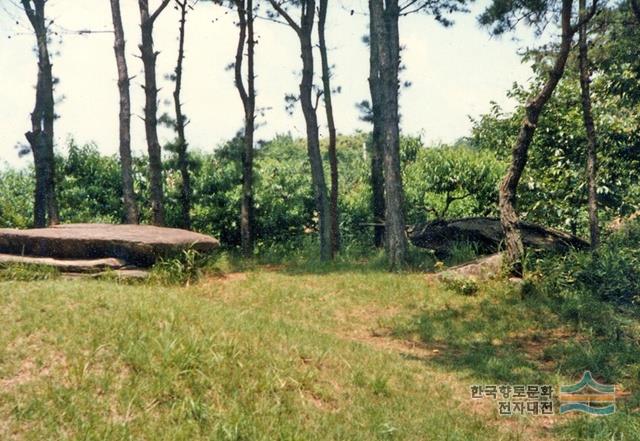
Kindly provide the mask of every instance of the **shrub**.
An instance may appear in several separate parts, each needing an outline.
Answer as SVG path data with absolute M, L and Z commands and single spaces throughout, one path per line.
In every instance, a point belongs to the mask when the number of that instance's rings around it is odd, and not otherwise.
M 32 223 L 33 213 L 34 181 L 32 169 L 18 170 L 9 169 L 0 172 L 0 227 L 5 228 L 26 228 Z
M 182 254 L 174 258 L 160 260 L 152 269 L 151 276 L 149 280 L 153 283 L 157 283 L 165 285 L 189 285 L 198 281 L 202 275 L 205 268 L 213 263 L 213 258 L 202 254 L 194 250 L 191 249 L 182 251 Z
M 534 270 L 540 272 L 543 276 L 540 283 L 540 289 L 553 296 L 562 296 L 573 300 L 582 293 L 588 293 L 596 298 L 620 304 L 638 304 L 640 300 L 640 221 L 634 220 L 627 223 L 621 230 L 610 235 L 595 253 L 575 251 L 563 256 L 558 256 L 537 260 L 530 263 Z
M 406 165 L 404 171 L 404 179 L 407 204 L 407 217 L 410 222 L 423 222 L 427 217 L 436 218 L 495 215 L 497 211 L 497 188 L 499 180 L 504 171 L 504 166 L 490 152 L 477 150 L 465 145 L 421 148 L 416 154 L 414 161 Z
M 449 290 L 462 295 L 469 296 L 477 294 L 479 287 L 477 283 L 473 279 L 465 277 L 455 276 L 450 276 L 448 277 L 443 277 L 442 280 L 443 285 Z

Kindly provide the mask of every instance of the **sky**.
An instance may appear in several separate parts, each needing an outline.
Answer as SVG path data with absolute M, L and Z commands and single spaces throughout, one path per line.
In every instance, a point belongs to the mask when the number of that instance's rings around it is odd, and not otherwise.
M 521 63 L 517 50 L 531 43 L 526 36 L 495 38 L 477 24 L 476 17 L 487 3 L 483 0 L 473 5 L 471 13 L 453 15 L 455 25 L 446 29 L 427 15 L 417 14 L 402 18 L 400 27 L 403 63 L 407 66 L 401 77 L 413 84 L 401 94 L 402 132 L 421 136 L 428 143 L 451 142 L 470 133 L 470 119 L 488 111 L 493 100 L 509 111 L 515 104 L 505 94 L 514 82 L 526 82 L 531 76 L 530 67 Z M 108 32 L 79 35 L 71 32 L 81 30 L 110 31 L 112 27 L 109 2 L 105 0 L 48 0 L 47 13 L 54 21 L 53 29 L 59 34 L 52 42 L 54 76 L 58 77 L 55 137 L 57 149 L 64 151 L 71 136 L 79 144 L 94 142 L 103 153 L 112 154 L 118 152 L 118 103 L 117 74 L 113 49 L 113 34 Z M 188 17 L 183 92 L 184 110 L 188 117 L 187 138 L 193 148 L 209 151 L 235 135 L 242 126 L 242 106 L 233 82 L 233 73 L 225 68 L 233 61 L 237 40 L 234 12 L 201 0 Z M 30 127 L 29 115 L 34 103 L 37 68 L 33 36 L 15 0 L 0 0 L 0 165 L 23 166 L 32 162 L 30 157 L 19 158 L 16 145 L 25 143 L 24 134 Z M 304 122 L 299 105 L 290 116 L 285 109 L 284 95 L 297 92 L 301 63 L 297 38 L 293 30 L 285 25 L 259 19 L 255 24 L 258 41 L 256 57 L 257 106 L 266 109 L 256 139 L 268 139 L 281 132 L 304 137 Z M 359 130 L 369 130 L 368 124 L 361 122 L 356 103 L 368 98 L 368 49 L 361 39 L 367 32 L 366 0 L 337 0 L 331 4 L 327 27 L 330 62 L 334 64 L 333 85 L 342 89 L 333 99 L 338 133 L 347 134 Z M 136 75 L 131 83 L 132 103 L 132 148 L 137 155 L 146 151 L 143 121 L 142 63 L 139 57 L 139 12 L 136 0 L 121 0 L 130 75 Z M 169 6 L 157 20 L 154 34 L 156 49 L 160 51 L 157 68 L 160 91 L 159 113 L 172 112 L 171 95 L 173 84 L 164 78 L 174 70 L 177 56 L 178 12 Z M 160 131 L 161 142 L 170 141 L 175 134 L 163 127 Z M 327 132 L 320 111 L 321 135 Z M 150 0 L 151 8 L 155 8 L 160 0 Z

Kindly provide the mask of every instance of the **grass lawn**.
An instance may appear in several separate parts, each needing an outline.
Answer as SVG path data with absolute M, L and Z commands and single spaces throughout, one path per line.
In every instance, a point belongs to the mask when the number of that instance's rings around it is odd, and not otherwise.
M 465 296 L 447 289 L 420 273 L 392 274 L 358 265 L 319 271 L 295 267 L 260 267 L 203 278 L 189 287 L 120 284 L 112 281 L 62 279 L 26 282 L 0 281 L 0 440 L 374 440 L 378 439 L 429 440 L 640 439 L 639 397 L 632 393 L 618 403 L 618 413 L 609 417 L 560 416 L 540 417 L 500 417 L 494 400 L 470 400 L 471 384 L 533 383 L 572 384 L 587 367 L 601 380 L 611 381 L 632 392 L 638 392 L 637 321 L 630 321 L 625 334 L 617 340 L 584 323 L 567 325 L 553 304 L 534 297 L 523 299 L 517 290 L 496 281 L 482 286 L 475 296 Z

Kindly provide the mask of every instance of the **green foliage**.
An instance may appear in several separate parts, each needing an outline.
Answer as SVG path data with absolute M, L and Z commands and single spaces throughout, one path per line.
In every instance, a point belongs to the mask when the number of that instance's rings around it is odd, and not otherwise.
M 18 170 L 8 169 L 0 171 L 0 227 L 22 228 L 26 228 L 32 223 L 33 217 L 33 177 L 32 170 Z
M 518 190 L 518 206 L 521 216 L 526 220 L 560 228 L 586 236 L 588 225 L 586 206 L 587 199 L 586 172 L 586 139 L 580 101 L 580 87 L 576 72 L 570 68 L 547 105 L 539 122 L 535 137 L 529 151 L 529 159 Z M 640 193 L 638 177 L 635 171 L 640 165 L 640 109 L 638 102 L 632 103 L 627 99 L 610 93 L 611 83 L 614 79 L 605 75 L 597 75 L 592 82 L 593 111 L 598 133 L 598 199 L 601 221 L 605 222 L 619 216 L 628 215 L 640 208 Z M 472 144 L 480 149 L 490 151 L 502 161 L 508 158 L 523 116 L 522 108 L 511 114 L 504 113 L 497 105 L 490 112 L 474 121 Z M 523 105 L 538 86 L 539 80 L 529 87 L 515 86 L 509 93 Z
M 465 145 L 426 147 L 419 137 L 402 137 L 401 144 L 408 217 L 409 222 L 423 222 L 433 210 L 448 216 L 463 216 L 495 213 L 496 183 L 504 167 L 490 152 L 472 148 Z M 317 219 L 305 142 L 287 135 L 281 135 L 257 147 L 255 157 L 254 201 L 255 207 L 254 229 L 257 254 L 281 259 L 288 253 L 298 254 L 316 239 Z M 191 149 L 188 155 L 192 182 L 192 223 L 195 230 L 215 236 L 228 248 L 240 246 L 239 217 L 242 173 L 241 169 L 242 139 L 236 137 L 209 154 Z M 70 139 L 66 154 L 58 155 L 57 172 L 59 203 L 63 222 L 121 222 L 123 214 L 119 163 L 116 156 L 102 156 L 94 144 L 80 146 Z M 360 132 L 350 136 L 339 136 L 337 145 L 340 193 L 339 203 L 342 244 L 347 254 L 360 253 L 370 244 L 371 229 L 362 225 L 371 222 L 370 155 L 368 151 L 369 135 Z M 33 175 L 31 169 L 19 171 L 10 169 L 0 173 L 0 226 L 25 228 L 31 224 L 33 196 Z M 179 196 L 181 180 L 176 161 L 171 159 L 164 162 L 166 219 L 169 226 L 180 225 L 180 211 Z M 134 183 L 142 222 L 150 222 L 150 211 L 146 157 L 134 157 Z M 425 262 L 421 255 L 418 267 Z
M 239 233 L 237 232 L 239 220 L 241 171 L 240 166 L 240 152 L 241 146 L 239 137 L 234 139 L 219 147 L 213 155 L 207 155 L 193 151 L 190 154 L 194 165 L 191 170 L 192 182 L 192 223 L 195 230 L 216 236 L 224 243 L 236 244 L 239 240 Z M 178 204 L 176 206 L 174 219 L 178 216 Z
M 492 0 L 482 13 L 478 18 L 479 23 L 483 26 L 490 28 L 490 32 L 495 35 L 500 35 L 515 30 L 518 24 L 522 22 L 528 26 L 533 27 L 537 34 L 541 34 L 549 24 L 549 21 L 557 16 L 557 10 L 560 8 L 559 1 L 555 0 Z
M 310 169 L 306 153 L 306 147 L 301 140 L 295 140 L 289 136 L 280 136 L 265 144 L 259 151 L 259 159 L 256 163 L 256 170 L 255 211 L 258 242 L 256 246 L 258 250 L 270 242 L 285 242 L 292 238 L 301 237 L 305 232 L 315 229 L 313 192 L 311 186 Z
M 205 268 L 211 265 L 214 261 L 213 257 L 204 255 L 192 249 L 184 250 L 180 256 L 168 259 L 162 259 L 153 266 L 150 279 L 151 282 L 166 285 L 189 285 L 198 281 L 202 275 Z
M 457 277 L 453 276 L 451 277 L 443 277 L 442 282 L 444 287 L 449 290 L 462 295 L 469 296 L 477 294 L 479 287 L 477 282 L 470 278 L 466 277 Z
M 369 146 L 370 142 L 370 135 L 360 132 L 350 136 L 338 136 L 337 147 L 339 174 L 339 184 L 340 188 L 339 201 L 341 236 L 343 247 L 349 247 L 352 242 L 358 248 L 364 243 L 371 244 L 371 229 L 361 226 L 365 223 L 372 222 L 371 197 Z M 328 158 L 324 163 L 328 165 Z M 327 167 L 327 176 L 329 176 L 329 171 Z
M 542 291 L 553 296 L 566 297 L 570 303 L 576 300 L 576 297 L 588 293 L 595 298 L 619 304 L 640 304 L 640 221 L 634 220 L 628 222 L 623 228 L 606 239 L 595 253 L 575 252 L 564 255 L 536 260 L 530 263 L 532 269 L 544 275 L 544 282 L 541 286 Z M 603 311 L 583 311 L 578 308 L 568 310 L 572 318 L 587 321 L 590 315 L 599 315 Z
M 638 104 L 640 100 L 640 47 L 637 43 L 640 38 L 640 27 L 632 13 L 629 1 L 623 1 L 605 10 L 594 18 L 595 23 L 591 31 L 593 47 L 590 52 L 594 63 L 602 74 L 605 81 L 604 86 L 610 95 L 623 102 L 623 110 Z
M 474 260 L 480 255 L 477 243 L 466 241 L 456 241 L 451 244 L 444 262 L 449 266 L 453 266 Z
M 591 91 L 593 111 L 598 140 L 598 203 L 602 222 L 637 211 L 640 207 L 640 181 L 636 171 L 640 165 L 640 60 L 637 43 L 640 27 L 627 25 L 632 18 L 627 5 L 621 4 L 599 14 L 590 32 L 592 65 L 593 69 Z M 529 151 L 529 160 L 518 190 L 518 209 L 524 219 L 562 228 L 581 235 L 587 235 L 586 137 L 582 113 L 576 54 L 569 58 L 565 75 L 545 108 L 537 127 L 536 135 Z M 505 113 L 495 103 L 490 112 L 474 121 L 472 145 L 492 152 L 501 160 L 508 159 L 522 120 L 524 104 L 540 87 L 547 74 L 550 58 L 554 57 L 554 48 L 546 47 L 539 50 L 528 50 L 523 60 L 532 63 L 536 77 L 529 85 L 515 85 L 508 94 L 522 105 L 514 113 Z M 547 4 L 528 2 L 514 4 L 495 0 L 484 15 L 485 24 L 507 25 L 517 9 L 548 11 Z M 533 14 L 533 19 L 537 20 L 541 17 Z
M 407 206 L 407 218 L 409 223 L 423 222 L 428 215 L 438 219 L 447 217 L 480 216 L 495 215 L 497 208 L 497 188 L 499 180 L 504 172 L 504 165 L 496 159 L 494 155 L 487 151 L 480 151 L 465 145 L 426 148 L 422 147 L 415 154 L 414 160 L 404 166 L 404 178 Z
M 256 151 L 255 164 L 254 194 L 256 247 L 259 250 L 275 242 L 286 242 L 300 238 L 306 228 L 313 228 L 313 198 L 307 158 L 303 143 L 288 136 L 280 136 L 264 144 Z M 239 227 L 239 218 L 242 176 L 241 165 L 242 139 L 237 137 L 217 149 L 213 155 L 193 154 L 198 165 L 193 171 L 194 200 L 193 205 L 193 225 L 197 230 L 209 233 L 219 238 L 225 245 L 234 247 L 240 244 Z
M 44 265 L 12 263 L 10 264 L 0 264 L 0 281 L 37 281 L 58 279 L 60 273 L 56 268 Z
M 79 147 L 72 138 L 69 142 L 67 155 L 57 162 L 57 190 L 59 201 L 61 218 L 70 223 L 85 223 L 94 222 L 119 223 L 122 218 L 121 212 L 121 183 L 119 162 L 115 157 L 101 155 L 96 144 L 89 144 Z

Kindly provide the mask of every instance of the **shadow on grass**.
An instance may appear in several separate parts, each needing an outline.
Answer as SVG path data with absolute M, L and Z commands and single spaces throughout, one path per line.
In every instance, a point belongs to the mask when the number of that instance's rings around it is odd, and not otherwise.
M 607 305 L 592 299 L 584 299 L 582 303 L 568 305 L 557 299 L 544 298 L 540 296 L 522 300 L 517 295 L 501 292 L 480 300 L 442 309 L 424 311 L 394 329 L 394 334 L 399 338 L 417 337 L 428 346 L 433 345 L 444 347 L 435 357 L 431 357 L 425 362 L 447 370 L 468 373 L 474 377 L 492 383 L 534 384 L 552 381 L 554 377 L 577 378 L 586 370 L 591 370 L 599 380 L 609 383 L 625 383 L 636 390 L 640 384 L 640 346 L 637 334 L 632 333 L 628 318 L 612 319 Z M 576 308 L 583 314 L 579 323 L 566 318 L 576 314 Z
M 419 359 L 431 367 L 471 375 L 472 381 L 487 384 L 549 384 L 558 386 L 559 382 L 577 380 L 588 369 L 599 382 L 616 385 L 616 391 L 627 391 L 616 400 L 616 414 L 605 418 L 581 416 L 562 421 L 553 430 L 564 439 L 599 440 L 621 439 L 640 440 L 640 420 L 637 413 L 640 406 L 640 325 L 637 312 L 616 310 L 609 304 L 587 295 L 569 300 L 539 296 L 524 300 L 499 293 L 491 299 L 482 299 L 477 304 L 465 303 L 456 307 L 423 311 L 395 329 L 395 335 L 400 338 L 417 337 L 428 347 L 439 347 L 438 355 Z
M 516 301 L 505 300 L 502 304 L 483 299 L 478 303 L 425 311 L 414 317 L 407 323 L 395 330 L 395 335 L 401 337 L 411 335 L 418 338 L 428 346 L 433 345 L 443 347 L 436 356 L 427 361 L 447 370 L 469 372 L 473 376 L 489 382 L 519 383 L 530 382 L 541 382 L 548 379 L 549 372 L 543 368 L 538 340 L 544 336 L 555 323 L 544 320 L 540 321 L 524 317 Z M 538 305 L 531 315 L 545 318 L 549 312 L 545 307 Z

